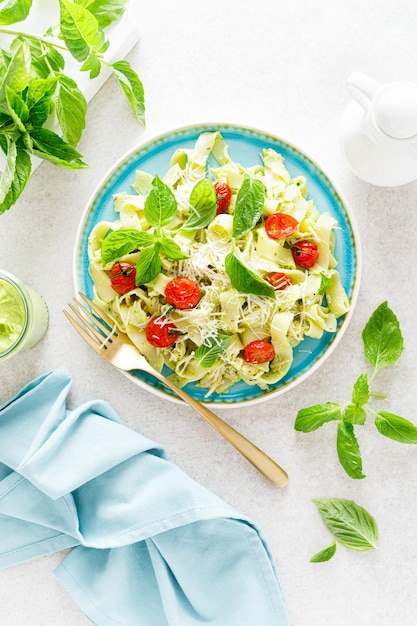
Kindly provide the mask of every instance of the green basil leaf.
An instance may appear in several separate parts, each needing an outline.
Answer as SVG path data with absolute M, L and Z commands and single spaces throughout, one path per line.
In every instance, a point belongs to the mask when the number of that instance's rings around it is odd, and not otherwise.
M 136 285 L 140 285 L 148 283 L 155 279 L 159 274 L 161 270 L 161 262 L 159 254 L 159 244 L 155 244 L 143 249 L 138 258 L 136 266 Z
M 0 214 L 3 213 L 11 207 L 17 200 L 21 194 L 29 179 L 31 171 L 31 160 L 29 154 L 24 150 L 18 150 L 15 163 L 14 176 L 6 196 L 2 202 L 0 202 Z
M 28 47 L 23 41 L 14 52 L 3 78 L 0 87 L 0 112 L 9 114 L 6 98 L 6 85 L 12 89 L 17 93 L 22 93 L 29 83 L 30 63 L 30 56 L 28 53 Z
M 144 89 L 141 81 L 137 74 L 126 60 L 121 60 L 112 64 L 111 67 L 136 117 L 143 126 L 145 126 L 145 112 Z
M 5 88 L 6 100 L 10 114 L 16 126 L 21 132 L 25 133 L 26 131 L 25 123 L 29 117 L 29 111 L 27 105 L 21 97 L 12 89 L 11 89 L 7 84 Z
M 29 109 L 30 123 L 35 127 L 41 127 L 47 120 L 52 109 L 52 97 L 55 91 L 57 82 L 57 77 L 50 77 L 52 78 L 40 79 L 34 79 L 29 84 L 27 96 L 27 102 Z
M 47 49 L 46 58 L 53 71 L 58 73 L 64 69 L 65 64 L 65 60 L 61 53 L 55 48 L 51 44 L 46 46 Z
M 209 368 L 214 364 L 220 354 L 222 354 L 230 341 L 230 335 L 218 334 L 217 336 L 206 338 L 203 343 L 195 352 L 195 358 L 197 362 L 199 362 L 202 367 Z
M 0 10 L 0 25 L 8 25 L 20 22 L 26 19 L 29 14 L 32 4 L 32 0 L 7 0 L 2 6 Z
M 172 221 L 175 216 L 177 209 L 177 201 L 171 190 L 156 174 L 152 182 L 152 189 L 147 197 L 145 202 L 144 213 L 147 222 L 151 225 L 159 228 L 168 224 Z
M 213 184 L 210 180 L 203 178 L 193 188 L 190 195 L 190 216 L 183 226 L 183 230 L 191 231 L 206 227 L 213 220 L 216 215 L 217 207 L 217 202 L 216 193 Z
M 366 477 L 362 472 L 362 460 L 359 445 L 352 424 L 342 421 L 338 422 L 337 441 L 337 452 L 340 463 L 349 476 L 354 479 L 361 479 Z
M 8 142 L 8 146 L 5 166 L 0 180 L 0 205 L 3 203 L 11 187 L 13 180 L 15 176 L 17 153 L 17 148 L 15 142 Z
M 81 159 L 81 154 L 55 133 L 45 128 L 34 128 L 30 134 L 33 141 L 34 151 L 34 155 L 58 165 L 72 169 L 80 169 L 88 167 Z
M 171 239 L 167 237 L 161 237 L 160 242 L 161 246 L 164 256 L 171 260 L 180 260 L 190 258 L 183 253 L 180 247 L 176 242 Z
M 85 8 L 68 0 L 60 0 L 60 34 L 72 56 L 78 61 L 85 61 L 89 55 L 91 50 L 97 53 L 102 53 L 107 49 L 108 45 L 103 31 L 100 27 L 96 18 Z
M 355 403 L 351 403 L 346 406 L 343 412 L 342 418 L 346 422 L 359 425 L 364 425 L 366 421 L 366 412 L 363 407 Z
M 302 409 L 298 411 L 294 427 L 296 431 L 307 432 L 312 432 L 328 422 L 338 420 L 341 418 L 341 407 L 339 403 L 328 402 L 327 403 L 314 405 L 307 408 Z
M 387 302 L 383 302 L 374 312 L 364 328 L 362 335 L 364 346 L 365 355 L 368 360 L 374 367 L 376 371 L 384 367 L 391 365 L 397 361 L 403 350 L 403 339 L 400 328 L 398 319 L 388 306 Z
M 154 242 L 153 234 L 130 228 L 123 228 L 118 230 L 110 231 L 104 239 L 101 246 L 101 261 L 104 266 L 138 249 L 150 246 Z
M 63 136 L 67 143 L 74 147 L 78 144 L 85 126 L 86 119 L 87 105 L 86 99 L 74 80 L 64 74 L 59 74 L 57 89 L 54 95 L 54 99 L 57 117 Z
M 232 251 L 225 259 L 225 269 L 230 279 L 232 286 L 238 291 L 242 293 L 250 294 L 268 297 L 275 300 L 276 296 L 274 288 L 270 284 L 249 268 L 237 258 Z
M 333 277 L 329 277 L 325 274 L 321 272 L 320 274 L 321 278 L 321 283 L 318 292 L 319 295 L 324 295 L 326 291 L 326 289 L 330 287 L 333 283 Z
M 368 378 L 368 374 L 365 372 L 358 377 L 354 384 L 352 396 L 352 402 L 360 406 L 365 404 L 368 402 L 370 395 Z
M 411 444 L 417 444 L 417 427 L 411 422 L 404 418 L 388 412 L 379 411 L 375 419 L 375 424 L 379 432 L 384 436 L 402 443 Z
M 310 559 L 310 562 L 325 562 L 331 559 L 334 555 L 336 551 L 336 542 L 333 542 L 331 545 L 317 553 Z
M 81 71 L 89 71 L 90 73 L 89 79 L 95 79 L 100 73 L 102 67 L 100 58 L 99 58 L 94 51 L 90 51 L 90 52 L 87 58 L 84 62 L 81 68 L 80 67 Z
M 243 182 L 237 194 L 236 203 L 233 219 L 233 236 L 238 237 L 244 234 L 253 228 L 259 220 L 262 214 L 264 204 L 265 194 L 264 184 L 260 180 L 251 178 L 245 174 Z
M 350 500 L 335 498 L 330 498 L 326 499 L 313 499 L 312 501 L 316 506 L 325 524 L 338 541 L 350 549 L 359 551 L 363 551 L 376 548 L 378 539 L 378 529 L 375 519 L 362 507 Z
M 105 28 L 115 21 L 116 21 L 123 16 L 128 0 L 75 0 L 76 3 L 88 9 L 96 18 L 101 28 Z

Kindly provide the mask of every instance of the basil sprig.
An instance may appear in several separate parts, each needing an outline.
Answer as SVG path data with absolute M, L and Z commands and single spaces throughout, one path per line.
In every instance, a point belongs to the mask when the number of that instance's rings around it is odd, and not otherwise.
M 109 44 L 104 30 L 123 15 L 128 0 L 59 0 L 60 17 L 58 38 L 62 41 L 58 44 L 56 34 L 51 28 L 41 35 L 24 32 L 8 31 L 7 26 L 25 20 L 29 15 L 32 5 L 32 0 L 9 0 L 0 11 L 0 32 L 15 35 L 8 49 L 0 49 L 0 147 L 7 157 L 0 183 L 0 214 L 9 209 L 20 197 L 30 177 L 32 169 L 32 156 L 47 160 L 58 166 L 74 169 L 81 169 L 87 167 L 76 147 L 85 128 L 87 103 L 75 80 L 65 74 L 65 57 L 61 53 L 61 49 L 70 53 L 80 65 L 80 71 L 88 71 L 91 79 L 99 75 L 104 65 L 112 70 L 140 123 L 145 124 L 144 92 L 142 83 L 136 73 L 125 60 L 108 63 L 104 61 L 104 54 Z M 52 111 L 55 111 L 59 127 L 59 133 L 52 132 L 46 125 Z
M 227 255 L 225 262 L 225 270 L 230 280 L 233 287 L 238 291 L 242 293 L 268 297 L 274 300 L 276 299 L 275 291 L 272 285 L 271 285 L 260 276 L 248 267 L 239 259 L 237 257 L 233 251 Z
M 313 502 L 316 506 L 325 524 L 337 541 L 349 549 L 359 551 L 365 551 L 377 548 L 378 538 L 378 526 L 373 516 L 364 508 L 351 500 L 336 498 L 325 498 L 321 499 L 313 499 Z M 336 544 L 335 541 L 332 545 L 313 556 L 311 562 L 322 562 L 331 558 L 336 553 Z
M 366 478 L 362 471 L 362 460 L 359 443 L 354 428 L 364 425 L 369 413 L 374 416 L 374 424 L 379 433 L 388 438 L 404 444 L 417 444 L 417 426 L 410 421 L 393 413 L 384 411 L 376 411 L 368 404 L 372 397 L 386 398 L 386 394 L 370 391 L 370 385 L 378 371 L 395 363 L 399 358 L 403 350 L 403 339 L 398 319 L 385 301 L 372 314 L 362 333 L 363 345 L 365 357 L 373 367 L 373 373 L 369 379 L 367 371 L 359 375 L 353 386 L 351 401 L 345 406 L 339 403 L 329 402 L 304 408 L 298 411 L 294 426 L 297 431 L 308 432 L 314 431 L 326 423 L 334 420 L 337 424 L 337 450 L 339 462 L 345 471 L 351 478 L 358 479 Z
M 252 229 L 258 222 L 262 214 L 265 196 L 265 189 L 264 184 L 260 180 L 252 178 L 245 174 L 243 182 L 237 194 L 236 203 L 233 219 L 233 235 L 236 239 Z
M 175 217 L 177 209 L 177 203 L 174 195 L 169 187 L 156 175 L 153 180 L 151 190 L 145 202 L 144 212 L 147 222 L 154 228 L 149 231 L 142 231 L 131 228 L 123 228 L 109 232 L 103 240 L 101 246 L 101 259 L 103 267 L 135 251 L 140 250 L 136 266 L 136 285 L 145 284 L 155 279 L 161 271 L 162 265 L 161 254 L 171 260 L 179 260 L 189 258 L 183 252 L 178 244 L 169 236 L 169 232 L 165 228 Z

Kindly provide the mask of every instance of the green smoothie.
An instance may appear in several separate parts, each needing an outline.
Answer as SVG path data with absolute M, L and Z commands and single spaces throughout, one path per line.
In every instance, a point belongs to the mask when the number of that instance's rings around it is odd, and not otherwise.
M 18 340 L 25 326 L 26 314 L 25 306 L 21 296 L 15 287 L 10 283 L 4 280 L 0 279 L 0 354 L 8 349 Z

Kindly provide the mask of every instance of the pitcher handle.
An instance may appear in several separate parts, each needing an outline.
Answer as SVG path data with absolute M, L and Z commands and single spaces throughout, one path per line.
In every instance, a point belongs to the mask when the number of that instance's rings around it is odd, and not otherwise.
M 355 71 L 346 79 L 346 85 L 349 92 L 353 99 L 366 111 L 369 109 L 370 103 L 375 93 L 379 86 L 378 82 L 364 73 Z

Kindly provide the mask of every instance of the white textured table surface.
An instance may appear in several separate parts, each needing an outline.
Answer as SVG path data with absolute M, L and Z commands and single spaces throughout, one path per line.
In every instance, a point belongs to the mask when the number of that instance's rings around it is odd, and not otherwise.
M 18 204 L 0 218 L 0 265 L 43 293 L 50 310 L 50 327 L 44 340 L 36 347 L 0 366 L 0 403 L 33 378 L 64 363 L 70 369 L 74 381 L 70 399 L 73 406 L 98 396 L 109 401 L 130 427 L 162 443 L 176 463 L 198 481 L 255 520 L 262 529 L 275 555 L 293 626 L 415 626 L 417 617 L 417 534 L 416 529 L 417 449 L 380 437 L 370 421 L 359 433 L 367 478 L 361 481 L 350 480 L 337 463 L 334 428 L 330 425 L 310 434 L 296 433 L 293 427 L 298 408 L 329 400 L 348 402 L 353 382 L 366 367 L 361 340 L 362 328 L 376 306 L 386 299 L 400 320 L 406 346 L 399 363 L 379 374 L 379 387 L 390 395 L 382 407 L 417 422 L 416 407 L 417 372 L 415 365 L 417 342 L 415 315 L 417 308 L 417 182 L 397 189 L 381 189 L 362 182 L 350 174 L 338 148 L 338 123 L 349 98 L 343 82 L 353 70 L 361 70 L 381 81 L 401 79 L 417 80 L 416 60 L 415 5 L 411 0 L 353 0 L 344 3 L 328 0 L 289 2 L 238 0 L 202 2 L 150 0 L 131 0 L 139 24 L 140 41 L 129 57 L 145 84 L 147 111 L 147 130 L 138 127 L 114 79 L 109 80 L 89 105 L 87 127 L 79 147 L 91 169 L 73 173 L 45 163 L 36 171 Z M 281 491 L 270 485 L 189 409 L 165 401 L 137 387 L 79 342 L 61 312 L 73 295 L 72 264 L 73 245 L 80 217 L 93 189 L 113 163 L 137 143 L 181 125 L 204 121 L 233 122 L 259 127 L 292 140 L 320 161 L 350 201 L 362 237 L 364 266 L 362 284 L 355 313 L 342 342 L 319 370 L 301 385 L 272 401 L 237 411 L 218 411 L 279 461 L 289 471 L 290 485 Z M 83 626 L 88 621 L 54 578 L 53 570 L 63 557 L 60 553 L 0 571 L 0 624 L 7 626 Z M 368 509 L 377 519 L 380 532 L 379 550 L 361 553 L 339 547 L 336 556 L 326 564 L 309 564 L 309 557 L 330 542 L 330 536 L 310 499 L 318 497 L 351 498 Z

